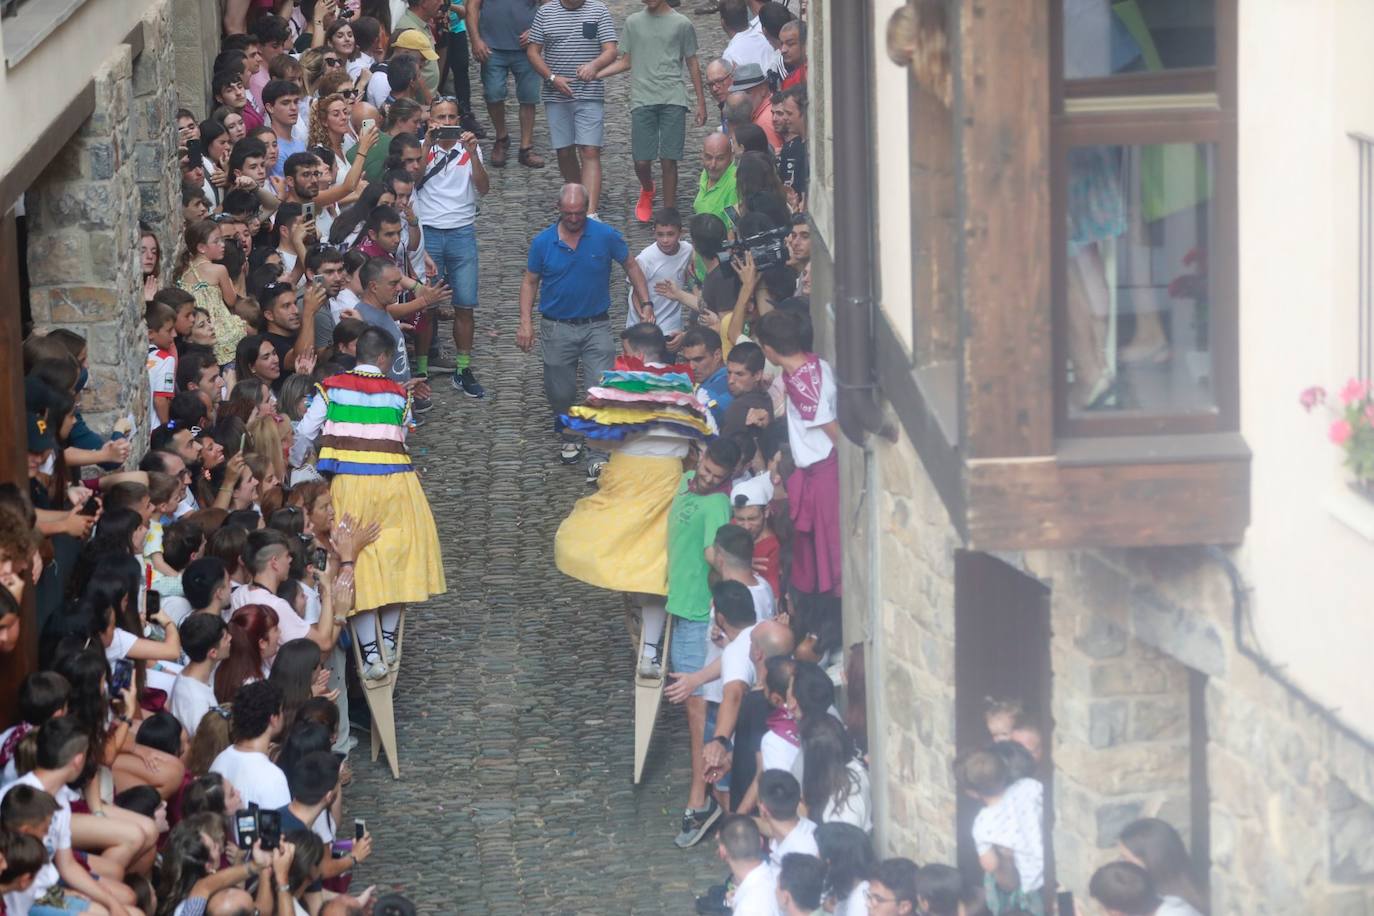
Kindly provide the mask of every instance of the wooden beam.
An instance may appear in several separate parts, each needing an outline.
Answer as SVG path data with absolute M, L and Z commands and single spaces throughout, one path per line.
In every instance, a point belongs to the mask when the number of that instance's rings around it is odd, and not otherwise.
M 27 433 L 23 385 L 21 308 L 19 280 L 19 247 L 15 216 L 11 208 L 0 217 L 0 481 L 17 484 L 26 491 L 28 486 L 26 437 Z M 34 588 L 28 588 L 26 594 L 22 614 L 20 644 L 10 655 L 0 657 L 0 729 L 16 722 L 18 689 L 25 676 L 37 666 L 37 629 L 33 598 Z
M 1188 544 L 1239 544 L 1249 521 L 1249 456 L 1230 459 L 1069 466 L 1052 457 L 1017 461 L 986 461 L 970 463 L 967 474 L 969 547 L 985 550 L 1168 546 Z
M 964 343 L 964 389 L 963 438 L 969 458 L 988 458 L 1050 455 L 1053 441 L 1053 416 L 1051 314 L 1051 246 L 1049 0 L 962 0 L 959 6 L 960 37 L 955 89 L 959 163 L 962 173 L 960 282 Z
M 27 189 L 38 179 L 57 153 L 74 135 L 95 110 L 95 86 L 92 80 L 49 124 L 37 141 L 24 155 L 10 172 L 0 177 L 0 211 L 8 212 Z

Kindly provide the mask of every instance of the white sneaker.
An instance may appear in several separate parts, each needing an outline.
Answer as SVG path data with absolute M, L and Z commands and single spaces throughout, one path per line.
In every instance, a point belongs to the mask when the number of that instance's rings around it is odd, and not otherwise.
M 638 675 L 647 678 L 662 678 L 662 666 L 656 655 L 652 656 L 641 655 L 638 666 Z
M 581 443 L 568 441 L 562 444 L 559 451 L 559 458 L 562 463 L 571 465 L 579 462 L 582 455 L 582 447 Z
M 362 677 L 366 680 L 381 680 L 386 678 L 390 673 L 389 669 L 383 661 L 379 658 L 375 658 L 366 662 L 363 668 Z

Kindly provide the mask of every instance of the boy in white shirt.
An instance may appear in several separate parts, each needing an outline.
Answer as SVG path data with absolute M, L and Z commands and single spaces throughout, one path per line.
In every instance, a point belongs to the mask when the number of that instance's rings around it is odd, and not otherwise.
M 705 550 L 707 562 L 716 573 L 720 581 L 738 582 L 747 588 L 754 604 L 756 623 L 771 619 L 776 614 L 776 604 L 772 588 L 764 578 L 755 574 L 752 566 L 754 542 L 753 537 L 742 527 L 728 523 L 717 530 L 713 544 Z
M 759 776 L 758 793 L 761 832 L 770 838 L 770 863 L 775 870 L 779 868 L 783 857 L 790 853 L 801 853 L 812 856 L 819 855 L 815 836 L 816 824 L 808 818 L 799 816 L 797 809 L 801 800 L 801 786 L 790 772 L 782 770 L 766 770 Z
M 682 240 L 682 218 L 676 207 L 663 207 L 653 214 L 655 241 L 635 257 L 645 277 L 645 283 L 649 290 L 653 316 L 642 315 L 636 305 L 634 291 L 630 290 L 627 317 L 627 327 L 650 319 L 670 338 L 683 330 L 682 306 L 678 300 L 669 297 L 659 290 L 685 285 L 685 275 L 691 262 L 694 251 L 690 243 Z
M 753 819 L 744 815 L 730 815 L 723 820 L 718 839 L 718 856 L 730 869 L 735 888 L 730 903 L 733 916 L 778 916 L 776 893 L 776 873 L 762 857 L 762 837 Z
M 218 614 L 199 613 L 190 615 L 179 629 L 183 651 L 190 661 L 176 678 L 171 693 L 171 711 L 192 739 L 203 716 L 218 703 L 211 685 L 211 677 L 219 661 L 228 656 L 230 649 L 230 636 L 226 624 Z
M 150 432 L 166 423 L 175 389 L 176 360 L 175 351 L 175 329 L 176 311 L 170 306 L 157 301 L 150 301 L 145 308 L 145 317 L 149 344 L 146 364 L 149 382 L 150 399 L 148 416 Z
M 255 803 L 259 808 L 277 810 L 291 803 L 287 777 L 267 756 L 268 747 L 281 731 L 283 695 L 279 686 L 265 681 L 258 681 L 241 686 L 235 697 L 230 723 L 231 737 L 234 743 L 219 754 L 211 765 L 210 770 L 219 774 L 238 788 L 246 806 Z

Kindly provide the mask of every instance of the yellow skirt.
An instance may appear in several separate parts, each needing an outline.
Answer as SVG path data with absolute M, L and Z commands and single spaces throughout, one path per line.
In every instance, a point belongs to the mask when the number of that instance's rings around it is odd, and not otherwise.
M 555 537 L 555 559 L 557 568 L 569 576 L 592 585 L 609 590 L 667 595 L 667 516 L 683 474 L 681 459 L 627 455 L 613 452 L 599 479 L 597 492 L 579 500 L 560 526 Z
M 355 613 L 392 604 L 419 603 L 446 590 L 439 540 L 429 504 L 416 475 L 412 472 L 375 476 L 339 474 L 332 480 L 331 489 L 336 519 L 348 514 L 358 524 L 380 523 L 381 537 L 359 554 L 355 567 Z

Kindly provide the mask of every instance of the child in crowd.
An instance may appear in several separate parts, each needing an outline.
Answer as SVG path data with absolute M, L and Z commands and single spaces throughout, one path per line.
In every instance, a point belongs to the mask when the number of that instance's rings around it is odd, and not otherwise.
M 959 790 L 985 805 L 973 821 L 972 834 L 981 865 L 985 873 L 985 889 L 989 909 L 996 916 L 1014 907 L 1020 907 L 1037 916 L 1043 916 L 1044 906 L 1040 892 L 1044 878 L 1043 819 L 1043 785 L 1032 778 L 1021 778 L 1013 782 L 1004 759 L 993 751 L 977 750 L 956 761 L 955 772 Z
M 176 311 L 170 307 L 158 301 L 150 301 L 145 308 L 148 340 L 147 369 L 151 402 L 148 415 L 150 431 L 159 427 L 167 422 L 170 404 L 175 392 L 176 347 L 175 340 Z
M 70 689 L 68 682 L 57 672 L 42 671 L 29 674 L 21 686 L 19 694 L 19 708 L 20 722 L 0 733 L 0 785 L 7 785 L 17 779 L 20 772 L 27 772 L 33 769 L 38 729 L 49 719 L 65 715 Z
M 148 490 L 151 512 L 148 518 L 148 532 L 142 546 L 142 556 L 145 566 L 151 567 L 153 577 L 158 575 L 174 577 L 178 574 L 165 560 L 163 554 L 164 527 L 162 519 L 174 513 L 184 494 L 181 481 L 171 475 L 155 471 L 148 471 Z

